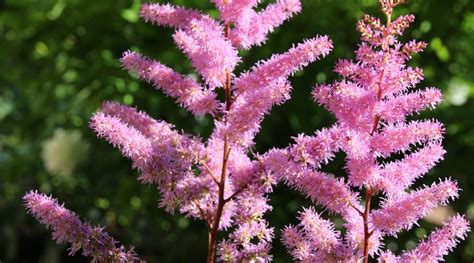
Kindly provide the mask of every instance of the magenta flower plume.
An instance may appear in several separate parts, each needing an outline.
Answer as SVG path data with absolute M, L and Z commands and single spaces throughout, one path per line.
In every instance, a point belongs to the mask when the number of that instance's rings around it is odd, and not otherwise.
M 335 179 L 330 175 L 314 171 L 305 171 L 293 179 L 288 179 L 287 183 L 303 193 L 313 201 L 328 208 L 333 212 L 343 214 L 349 204 L 357 205 L 357 195 L 350 190 L 343 180 Z
M 427 239 L 422 241 L 414 250 L 406 252 L 401 258 L 403 262 L 423 261 L 442 261 L 444 256 L 457 245 L 458 241 L 466 237 L 466 233 L 470 230 L 469 223 L 464 217 L 458 215 L 449 219 L 442 228 L 435 231 L 429 235 Z
M 150 140 L 147 138 L 135 128 L 124 123 L 119 118 L 99 112 L 91 120 L 91 127 L 97 132 L 98 136 L 103 137 L 112 144 L 120 149 L 123 155 L 131 159 L 133 163 L 134 168 L 138 168 L 140 170 L 147 170 L 148 164 L 151 164 L 153 152 L 152 144 Z
M 332 41 L 325 36 L 319 36 L 308 40 L 292 48 L 288 52 L 281 54 L 272 56 L 269 60 L 260 62 L 255 65 L 250 72 L 245 73 L 235 80 L 235 88 L 241 92 L 251 89 L 255 89 L 266 86 L 274 82 L 280 78 L 286 78 L 303 67 L 317 60 L 322 56 L 326 56 L 332 49 Z
M 220 18 L 224 21 L 229 22 L 234 22 L 241 21 L 243 15 L 250 10 L 255 7 L 261 1 L 257 0 L 210 0 L 215 4 L 218 9 L 220 14 Z
M 423 144 L 430 142 L 439 142 L 442 138 L 442 134 L 444 130 L 441 124 L 435 121 L 426 121 L 422 122 L 414 121 L 407 124 L 387 125 L 371 138 L 371 145 L 377 155 L 387 157 L 393 153 L 402 152 L 409 149 L 410 145 Z
M 192 20 L 188 28 L 184 30 L 178 30 L 173 36 L 174 40 L 179 48 L 181 48 L 191 61 L 194 67 L 204 79 L 210 88 L 223 87 L 226 80 L 226 73 L 232 72 L 240 59 L 237 54 L 237 50 L 232 45 L 229 40 L 224 37 L 225 32 L 223 27 L 215 21 L 211 19 L 202 19 L 200 20 Z
M 251 146 L 253 143 L 253 139 L 260 128 L 260 124 L 265 114 L 269 112 L 273 105 L 281 104 L 289 99 L 292 88 L 290 84 L 286 81 L 275 81 L 275 82 L 262 88 L 250 90 L 242 93 L 235 99 L 229 112 L 227 118 L 224 122 L 217 122 L 216 127 L 217 136 L 224 138 L 228 138 L 237 144 L 247 147 Z M 252 107 L 247 106 L 252 104 Z
M 417 179 L 424 175 L 442 159 L 446 151 L 442 147 L 439 143 L 434 143 L 432 144 L 427 144 L 427 146 L 417 151 L 407 155 L 402 159 L 384 164 L 382 170 L 380 171 L 381 175 L 384 179 L 381 183 L 381 187 L 386 190 L 387 195 L 393 197 L 400 196 L 406 193 L 401 189 L 405 189 L 414 183 L 416 179 Z
M 143 4 L 139 14 L 145 21 L 174 29 L 173 40 L 189 59 L 200 79 L 183 76 L 167 66 L 129 50 L 123 54 L 121 61 L 124 67 L 177 101 L 182 106 L 198 117 L 209 114 L 214 118 L 215 127 L 207 141 L 174 131 L 171 125 L 153 118 L 133 108 L 110 102 L 104 103 L 100 111 L 93 116 L 89 125 L 97 134 L 118 148 L 140 172 L 140 181 L 156 185 L 160 193 L 160 205 L 171 213 L 178 211 L 187 217 L 204 221 L 209 229 L 209 240 L 208 263 L 218 259 L 228 262 L 248 261 L 269 262 L 272 258 L 270 251 L 274 231 L 263 215 L 271 209 L 267 196 L 282 176 L 268 168 L 277 169 L 266 163 L 265 155 L 249 155 L 250 150 L 264 117 L 274 105 L 279 105 L 289 99 L 292 88 L 289 78 L 293 73 L 327 55 L 332 50 L 332 42 L 327 36 L 319 36 L 306 40 L 283 54 L 273 55 L 270 59 L 258 63 L 250 70 L 238 75 L 233 72 L 241 60 L 238 50 L 265 43 L 268 33 L 301 10 L 300 0 L 278 0 L 257 11 L 259 0 L 212 0 L 219 13 L 218 20 L 200 11 L 169 4 Z M 326 175 L 315 173 L 314 177 L 324 183 L 328 181 L 336 191 L 347 188 L 342 181 L 335 180 Z M 344 200 L 331 201 L 324 197 L 320 202 L 332 202 L 336 211 Z M 229 233 L 222 241 L 217 240 L 217 233 L 224 230 Z M 216 88 L 222 88 L 226 100 L 219 101 Z M 349 190 L 347 198 L 356 199 Z M 312 197 L 320 190 L 312 189 Z
M 349 262 L 357 259 L 349 253 L 350 252 L 342 241 L 340 232 L 336 231 L 332 222 L 328 220 L 322 219 L 318 213 L 314 211 L 314 208 L 309 208 L 302 211 L 299 216 L 300 222 L 297 226 L 289 226 L 284 229 L 282 235 L 282 240 L 295 260 L 302 262 Z
M 177 99 L 177 102 L 189 110 L 197 116 L 201 116 L 207 113 L 213 114 L 216 112 L 217 104 L 216 95 L 213 91 L 201 87 L 195 80 L 190 77 L 185 77 L 175 72 L 171 69 L 159 62 L 145 58 L 134 52 L 129 51 L 124 53 L 121 61 L 124 67 L 130 71 L 134 72 L 142 79 L 152 84 L 157 88 L 163 90 L 164 93 L 169 96 Z
M 382 231 L 388 234 L 394 234 L 403 229 L 410 229 L 413 224 L 426 215 L 434 208 L 442 204 L 446 204 L 449 198 L 454 198 L 458 196 L 458 191 L 457 184 L 450 180 L 445 180 L 445 181 L 427 188 L 423 188 L 410 194 L 398 199 L 397 201 L 389 200 L 384 204 L 383 208 L 372 212 L 372 221 L 373 227 Z
M 163 195 L 162 206 L 166 207 L 168 211 L 174 210 L 178 201 L 176 190 L 176 181 L 184 178 L 192 172 L 192 166 L 200 161 L 204 151 L 204 147 L 198 139 L 186 135 L 182 135 L 173 130 L 172 126 L 164 122 L 156 121 L 144 113 L 136 110 L 136 109 L 111 102 L 105 102 L 102 107 L 102 111 L 96 114 L 91 120 L 90 126 L 97 132 L 98 136 L 103 137 L 112 144 L 117 147 L 122 151 L 123 155 L 131 159 L 134 167 L 139 169 L 141 173 L 140 179 L 144 182 L 158 184 Z
M 178 6 L 177 7 L 170 4 L 162 4 L 156 3 L 152 4 L 146 3 L 141 6 L 140 15 L 145 21 L 153 23 L 158 25 L 179 28 L 184 28 L 189 27 L 192 20 L 198 20 L 206 18 L 207 16 L 198 11 Z
M 344 238 L 332 243 L 339 255 L 328 255 L 320 243 L 326 236 L 339 237 L 340 233 L 329 227 L 321 228 L 313 227 L 314 233 L 308 234 L 308 217 L 299 217 L 301 223 L 296 227 L 289 227 L 283 234 L 283 239 L 294 259 L 301 262 L 328 261 L 359 261 L 368 262 L 369 257 L 377 255 L 384 237 L 409 229 L 433 209 L 457 197 L 459 189 L 456 182 L 449 179 L 414 191 L 410 189 L 416 180 L 425 174 L 442 159 L 445 152 L 441 144 L 444 132 L 443 125 L 435 120 L 415 121 L 407 122 L 407 117 L 438 104 L 442 98 L 440 91 L 434 88 L 413 91 L 423 77 L 423 70 L 407 65 L 412 53 L 420 53 L 426 44 L 418 42 L 401 43 L 398 39 L 414 20 L 412 15 L 403 16 L 391 21 L 392 8 L 404 1 L 380 0 L 382 11 L 387 15 L 387 22 L 383 23 L 375 17 L 365 15 L 357 25 L 362 41 L 353 60 L 340 60 L 334 69 L 343 79 L 330 84 L 316 85 L 312 94 L 316 101 L 336 115 L 337 123 L 331 129 L 318 132 L 313 136 L 300 135 L 295 140 L 295 144 L 285 150 L 273 151 L 263 157 L 269 171 L 282 178 L 287 184 L 301 192 L 327 211 L 341 215 L 346 229 Z M 379 260 L 390 262 L 430 262 L 440 260 L 455 244 L 454 240 L 461 239 L 469 229 L 465 220 L 459 220 L 453 225 L 457 233 L 443 236 L 445 243 L 436 243 L 430 241 L 439 238 L 436 231 L 425 243 L 420 244 L 420 250 L 398 257 L 388 252 L 381 254 Z M 328 174 L 322 171 L 322 165 L 329 161 L 337 151 L 345 152 L 347 179 Z M 378 209 L 372 210 L 372 198 L 383 193 Z M 319 226 L 323 219 L 313 214 L 310 218 Z M 430 256 L 420 255 L 429 249 Z M 315 236 L 323 238 L 314 241 Z M 359 197 L 358 191 L 365 193 Z M 252 85 L 241 85 L 246 88 Z
M 302 232 L 306 234 L 308 238 L 311 238 L 311 245 L 314 245 L 317 250 L 329 253 L 333 252 L 338 245 L 340 241 L 340 233 L 334 230 L 334 226 L 331 221 L 325 220 L 320 217 L 320 215 L 315 212 L 313 208 L 309 208 L 302 211 L 299 217 Z
M 255 45 L 260 45 L 265 42 L 269 33 L 273 32 L 275 28 L 279 26 L 286 20 L 290 18 L 295 14 L 301 12 L 301 4 L 299 0 L 277 0 L 277 2 L 268 5 L 266 8 L 259 12 L 257 12 L 250 8 L 252 6 L 246 5 L 247 8 L 240 8 L 239 19 L 235 21 L 235 28 L 230 32 L 230 37 L 234 45 L 238 46 L 244 49 L 248 49 Z M 245 2 L 247 1 L 236 1 L 235 2 Z
M 222 138 L 226 137 L 245 147 L 252 146 L 252 141 L 259 129 L 264 115 L 270 111 L 273 105 L 278 105 L 289 99 L 292 87 L 286 79 L 294 72 L 328 54 L 332 47 L 331 41 L 326 37 L 317 37 L 306 41 L 291 49 L 286 53 L 275 55 L 270 59 L 259 63 L 253 67 L 252 71 L 244 73 L 234 81 L 236 92 L 236 98 L 232 104 L 225 121 L 217 123 L 217 130 L 218 136 Z M 247 106 L 252 104 L 252 108 Z
M 117 242 L 111 237 L 100 227 L 94 227 L 87 223 L 83 223 L 75 213 L 68 210 L 55 199 L 46 195 L 37 193 L 36 191 L 31 191 L 24 196 L 23 199 L 30 214 L 53 231 L 53 239 L 60 243 L 71 243 L 70 256 L 82 249 L 82 254 L 92 258 L 92 262 L 139 262 L 140 260 L 132 249 L 128 251 L 122 246 L 117 247 Z
M 466 233 L 470 231 L 469 222 L 462 216 L 457 215 L 452 217 L 446 222 L 445 222 L 443 227 L 434 231 L 413 250 L 407 251 L 400 256 L 395 256 L 392 252 L 388 251 L 383 252 L 380 257 L 379 262 L 394 263 L 425 262 L 434 262 L 443 261 L 443 256 L 447 255 L 458 243 L 458 242 L 466 237 Z

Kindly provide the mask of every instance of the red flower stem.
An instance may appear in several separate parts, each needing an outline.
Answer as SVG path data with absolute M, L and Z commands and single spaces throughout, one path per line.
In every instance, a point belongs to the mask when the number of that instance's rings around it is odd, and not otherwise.
M 230 148 L 229 143 L 226 137 L 224 139 L 223 154 L 223 158 L 222 169 L 220 179 L 218 183 L 218 199 L 217 208 L 213 223 L 211 227 L 209 235 L 208 254 L 207 262 L 212 263 L 215 261 L 216 249 L 217 238 L 218 230 L 224 206 L 226 203 L 224 196 L 224 192 L 226 179 L 228 158 L 229 158 Z M 226 111 L 230 110 L 232 100 L 231 95 L 231 74 L 228 70 L 226 73 L 225 91 Z M 230 29 L 230 25 L 228 22 L 225 26 L 225 37 L 228 38 Z
M 364 263 L 368 263 L 369 261 L 369 241 L 370 235 L 368 223 L 370 212 L 371 199 L 373 194 L 371 188 L 369 187 L 366 189 L 365 206 L 363 218 L 364 224 L 364 232 L 363 257 L 363 261 Z
M 375 191 L 369 186 L 367 186 L 365 196 L 365 207 L 363 215 L 364 232 L 363 255 L 363 263 L 369 263 L 369 240 L 373 232 L 369 230 L 369 220 L 370 212 L 371 200 L 374 195 Z M 383 82 L 385 75 L 385 71 L 386 67 L 383 67 L 380 76 L 378 83 L 377 98 L 379 102 L 382 98 L 382 88 Z M 371 132 L 371 135 L 377 131 L 380 120 L 380 116 L 375 114 L 374 119 L 374 123 L 373 128 Z M 391 8 L 386 12 L 387 20 L 386 25 L 386 29 L 391 25 L 391 18 L 392 10 Z M 385 63 L 388 58 L 388 53 L 385 56 Z M 392 6 L 392 7 L 397 4 L 393 4 Z

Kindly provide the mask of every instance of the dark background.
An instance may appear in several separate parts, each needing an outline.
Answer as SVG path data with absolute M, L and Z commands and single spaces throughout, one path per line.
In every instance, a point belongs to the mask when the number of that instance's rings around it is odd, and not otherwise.
M 158 195 L 153 186 L 142 185 L 136 180 L 137 174 L 112 146 L 97 138 L 87 126 L 90 117 L 105 99 L 133 105 L 155 117 L 175 124 L 179 130 L 207 137 L 213 125 L 209 118 L 196 119 L 165 96 L 121 69 L 118 59 L 123 51 L 132 48 L 161 61 L 183 73 L 192 73 L 190 64 L 172 42 L 171 29 L 146 24 L 136 16 L 141 0 L 0 0 L 0 262 L 88 262 L 80 256 L 67 258 L 66 246 L 58 246 L 51 240 L 49 231 L 26 214 L 20 199 L 29 188 L 51 193 L 84 218 L 95 224 L 102 224 L 115 237 L 127 246 L 134 245 L 139 254 L 151 262 L 204 262 L 207 238 L 205 226 L 202 222 L 190 221 L 178 215 L 169 215 L 158 207 Z M 453 210 L 467 215 L 470 220 L 474 219 L 473 179 L 474 134 L 474 1 L 464 0 L 413 0 L 397 9 L 397 14 L 413 13 L 418 17 L 404 39 L 416 38 L 430 43 L 426 51 L 414 59 L 413 64 L 424 68 L 426 79 L 420 86 L 436 86 L 442 90 L 447 99 L 434 111 L 426 112 L 416 118 L 436 118 L 445 123 L 447 132 L 444 144 L 448 152 L 444 161 L 429 173 L 418 185 L 431 183 L 441 177 L 453 177 L 463 190 L 459 199 L 449 204 Z M 256 150 L 261 153 L 272 147 L 285 147 L 296 134 L 313 132 L 334 122 L 334 117 L 311 101 L 310 92 L 315 83 L 332 81 L 336 76 L 331 72 L 337 58 L 351 58 L 359 42 L 355 24 L 364 12 L 380 16 L 376 0 L 303 0 L 303 11 L 273 33 L 265 45 L 242 53 L 244 61 L 239 71 L 247 68 L 256 61 L 286 50 L 294 43 L 318 34 L 328 34 L 336 47 L 328 57 L 311 65 L 291 78 L 294 88 L 292 100 L 282 106 L 274 108 L 271 115 L 264 120 L 262 132 L 258 135 Z M 292 222 L 301 206 L 310 204 L 297 193 L 280 185 L 271 197 L 274 210 L 268 214 L 268 220 L 277 228 L 273 252 L 275 262 L 290 262 L 289 257 L 280 242 L 279 229 Z M 423 219 L 420 226 L 390 241 L 388 246 L 397 252 L 412 248 L 417 240 L 437 226 Z M 474 258 L 474 235 L 470 235 L 446 258 L 448 262 L 472 262 Z M 212 5 L 202 0 L 179 1 L 173 3 L 201 9 L 216 15 Z M 342 177 L 342 155 L 329 168 Z

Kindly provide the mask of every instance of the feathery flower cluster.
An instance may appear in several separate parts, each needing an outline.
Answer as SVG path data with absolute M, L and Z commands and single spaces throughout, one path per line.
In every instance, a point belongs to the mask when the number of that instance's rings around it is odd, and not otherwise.
M 213 0 L 220 14 L 218 21 L 203 12 L 169 4 L 143 4 L 139 14 L 146 21 L 175 29 L 173 37 L 176 44 L 190 60 L 203 82 L 184 76 L 159 62 L 131 51 L 125 52 L 121 60 L 124 67 L 177 101 L 181 105 L 197 116 L 208 114 L 215 118 L 215 129 L 206 143 L 196 137 L 176 132 L 170 124 L 155 120 L 134 108 L 106 101 L 100 111 L 91 118 L 90 126 L 97 134 L 119 149 L 141 173 L 139 180 L 145 183 L 156 184 L 161 194 L 160 204 L 169 212 L 178 211 L 186 216 L 205 221 L 209 230 L 208 263 L 218 259 L 228 262 L 252 261 L 267 262 L 271 260 L 270 250 L 273 230 L 262 216 L 271 208 L 266 197 L 278 179 L 266 172 L 258 156 L 251 156 L 249 151 L 264 115 L 270 111 L 273 105 L 281 104 L 290 97 L 291 86 L 288 78 L 296 71 L 328 54 L 332 48 L 332 42 L 325 36 L 317 36 L 265 61 L 259 62 L 250 70 L 238 76 L 233 71 L 241 61 L 237 51 L 264 43 L 268 34 L 283 22 L 301 10 L 300 0 L 279 0 L 256 12 L 259 0 Z M 218 231 L 231 228 L 228 238 L 219 243 L 217 239 Z M 219 102 L 216 88 L 224 88 L 225 102 Z
M 385 26 L 379 19 L 365 15 L 356 27 L 362 36 L 362 42 L 356 52 L 356 60 L 340 60 L 334 70 L 344 78 L 331 84 L 317 85 L 312 93 L 316 101 L 335 114 L 338 122 L 332 128 L 319 132 L 314 136 L 297 136 L 295 145 L 285 150 L 275 151 L 264 157 L 269 170 L 282 176 L 286 182 L 332 213 L 338 214 L 345 220 L 346 236 L 342 239 L 329 222 L 323 219 L 310 208 L 301 213 L 299 226 L 286 228 L 283 233 L 283 241 L 295 259 L 302 262 L 351 261 L 361 259 L 365 262 L 379 252 L 383 237 L 409 229 L 433 209 L 458 196 L 458 184 L 450 179 L 413 191 L 409 189 L 413 183 L 443 158 L 444 151 L 441 142 L 444 130 L 443 125 L 434 120 L 406 122 L 406 117 L 427 108 L 432 108 L 441 101 L 441 93 L 435 88 L 412 91 L 423 78 L 422 70 L 407 65 L 412 53 L 420 52 L 427 44 L 413 41 L 405 44 L 397 40 L 415 19 L 413 15 L 402 16 L 391 22 L 392 9 L 402 1 L 380 0 L 384 13 L 388 16 Z M 390 252 L 383 252 L 379 262 L 430 262 L 440 260 L 469 229 L 467 220 L 460 216 L 455 216 L 444 228 L 435 232 L 415 249 L 397 257 Z M 324 173 L 320 169 L 339 150 L 346 154 L 347 179 Z M 378 209 L 371 210 L 371 201 L 377 194 L 384 194 Z M 355 190 L 365 191 L 365 197 L 361 199 Z
M 278 0 L 274 3 L 270 4 L 260 12 L 255 12 L 254 7 L 258 4 L 259 0 L 229 1 L 224 0 L 224 1 L 215 0 L 213 1 L 221 12 L 221 16 L 224 21 L 232 21 L 234 24 L 234 28 L 230 33 L 230 39 L 234 45 L 244 49 L 248 49 L 255 45 L 262 45 L 266 40 L 268 34 L 272 32 L 275 28 L 279 26 L 286 20 L 290 18 L 295 14 L 301 12 L 301 4 L 299 0 Z
M 469 230 L 469 225 L 464 217 L 458 215 L 449 219 L 442 228 L 434 232 L 419 244 L 414 250 L 408 251 L 400 257 L 395 256 L 390 251 L 381 253 L 381 262 L 398 262 L 402 263 L 417 262 L 430 262 L 443 261 L 443 256 L 456 246 L 459 240 L 465 238 L 466 234 Z
M 23 199 L 30 214 L 34 216 L 42 223 L 52 230 L 53 239 L 60 243 L 71 243 L 70 255 L 72 255 L 82 248 L 82 255 L 92 257 L 92 262 L 140 262 L 133 249 L 126 251 L 123 246 L 117 247 L 117 242 L 105 232 L 102 227 L 94 227 L 87 223 L 83 223 L 76 214 L 68 210 L 55 199 L 48 196 L 32 191 L 24 195 Z
M 121 60 L 124 67 L 129 70 L 137 73 L 140 78 L 153 84 L 158 88 L 163 90 L 164 93 L 171 97 L 176 98 L 177 102 L 197 116 L 201 116 L 207 113 L 213 114 L 216 110 L 217 104 L 216 98 L 217 94 L 211 90 L 202 88 L 193 78 L 182 76 L 166 66 L 157 61 L 152 60 L 141 56 L 134 52 L 128 51 L 130 52 L 125 52 Z
M 227 137 L 232 141 L 243 146 L 247 147 L 252 145 L 252 141 L 258 131 L 261 122 L 263 118 L 264 114 L 268 113 L 273 105 L 280 104 L 289 99 L 292 87 L 287 79 L 291 74 L 312 62 L 318 60 L 320 56 L 325 56 L 330 52 L 332 45 L 327 36 L 323 36 L 307 40 L 283 54 L 274 55 L 271 59 L 259 63 L 249 72 L 244 73 L 234 81 L 235 93 L 235 98 L 225 120 L 216 122 L 218 136 L 222 138 Z
M 302 8 L 299 0 L 284 0 L 268 5 L 263 11 L 255 12 L 259 1 L 251 0 L 213 1 L 220 13 L 220 22 L 198 11 L 165 4 L 143 4 L 140 14 L 145 20 L 176 29 L 173 38 L 176 44 L 188 57 L 204 82 L 200 84 L 196 81 L 182 76 L 160 63 L 131 52 L 126 52 L 122 59 L 124 67 L 136 73 L 139 77 L 152 83 L 196 115 L 210 114 L 215 117 L 216 128 L 206 143 L 192 137 L 172 132 L 169 125 L 153 120 L 144 114 L 124 106 L 108 103 L 92 119 L 91 126 L 99 135 L 118 147 L 142 173 L 141 180 L 150 183 L 156 183 L 162 195 L 161 203 L 170 213 L 176 209 L 187 216 L 206 221 L 210 232 L 209 262 L 213 260 L 216 247 L 221 260 L 234 262 L 244 260 L 270 261 L 270 242 L 273 236 L 273 230 L 263 218 L 264 213 L 270 209 L 266 197 L 277 180 L 266 174 L 260 162 L 252 159 L 247 153 L 259 128 L 264 115 L 269 112 L 272 106 L 282 103 L 289 98 L 291 89 L 288 78 L 294 72 L 328 54 L 333 45 L 326 36 L 318 36 L 266 61 L 260 62 L 249 71 L 235 77 L 233 72 L 240 60 L 236 50 L 262 44 L 268 33 Z M 228 239 L 216 246 L 217 231 L 234 227 Z M 225 102 L 218 102 L 215 88 L 224 88 L 226 96 Z M 152 134 L 148 133 L 150 129 L 157 130 Z

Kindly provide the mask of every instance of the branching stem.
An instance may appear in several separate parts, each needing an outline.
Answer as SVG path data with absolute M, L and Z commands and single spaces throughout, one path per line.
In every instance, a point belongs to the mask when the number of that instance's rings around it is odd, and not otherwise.
M 364 263 L 368 263 L 369 259 L 369 239 L 371 235 L 371 232 L 369 232 L 369 224 L 368 224 L 370 212 L 371 199 L 373 195 L 372 189 L 369 187 L 367 187 L 366 190 L 365 203 L 365 207 L 363 216 L 364 228 L 364 232 L 363 257 L 363 261 Z
M 216 181 L 218 184 L 218 196 L 216 213 L 209 233 L 208 254 L 207 262 L 212 263 L 215 261 L 217 237 L 220 222 L 224 206 L 226 204 L 226 200 L 224 197 L 225 186 L 226 180 L 228 159 L 230 154 L 231 149 L 227 137 L 224 137 L 223 155 L 222 168 L 221 173 L 220 180 Z M 231 72 L 227 70 L 226 75 L 226 80 L 224 88 L 225 92 L 226 112 L 230 110 L 232 101 L 231 92 Z M 228 38 L 229 37 L 230 25 L 228 22 L 225 26 L 225 37 Z
M 366 186 L 365 201 L 365 207 L 363 215 L 364 232 L 363 255 L 363 263 L 369 263 L 369 248 L 370 238 L 374 232 L 369 230 L 369 222 L 370 212 L 371 200 L 377 190 L 371 188 L 370 186 Z M 383 83 L 385 76 L 386 64 L 383 65 L 377 85 L 377 99 L 379 102 L 382 98 L 383 92 Z M 393 7 L 399 3 L 399 1 L 394 1 L 396 2 L 391 2 L 391 6 L 386 10 L 387 21 L 386 22 L 386 29 L 390 27 L 391 22 L 391 18 Z M 374 122 L 372 130 L 371 135 L 377 131 L 381 117 L 382 116 L 376 115 L 374 117 Z M 383 50 L 386 51 L 384 63 L 386 63 L 389 58 L 389 54 L 387 50 Z

